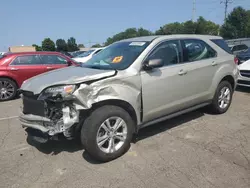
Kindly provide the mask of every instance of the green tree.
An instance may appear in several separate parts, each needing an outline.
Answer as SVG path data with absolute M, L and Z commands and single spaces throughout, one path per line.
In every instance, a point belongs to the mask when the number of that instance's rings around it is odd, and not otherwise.
M 196 29 L 195 33 L 198 34 L 216 35 L 218 35 L 220 26 L 217 24 L 216 24 L 213 22 L 206 20 L 202 17 L 199 17 L 196 23 Z
M 170 23 L 165 25 L 155 32 L 156 35 L 167 35 L 174 34 L 178 34 L 182 33 L 183 29 L 183 24 L 178 22 L 173 22 L 175 23 Z
M 42 50 L 45 51 L 55 51 L 56 47 L 55 49 L 55 43 L 49 38 L 45 38 L 42 42 Z
M 143 28 L 139 28 L 137 31 L 137 35 L 138 37 L 143 36 L 149 36 L 154 34 L 150 31 Z
M 223 37 L 227 39 L 239 38 L 250 37 L 250 11 L 248 11 L 244 9 L 241 7 L 237 7 L 233 9 L 233 10 L 228 16 L 221 28 L 220 33 L 222 36 Z
M 164 28 L 162 27 L 160 27 L 160 29 L 155 31 L 155 35 L 165 35 Z
M 95 44 L 91 46 L 93 47 L 91 48 L 99 48 L 103 46 L 99 44 Z
M 195 34 L 196 32 L 197 22 L 194 22 L 190 20 L 183 23 L 183 28 L 182 33 L 185 34 Z
M 213 22 L 206 20 L 202 17 L 199 17 L 197 21 L 195 22 L 194 22 L 190 20 L 182 23 L 176 22 L 167 24 L 161 27 L 159 27 L 161 28 L 154 33 L 157 35 L 161 35 L 180 34 L 201 34 L 218 35 L 219 29 L 219 25 L 218 25 Z
M 42 47 L 35 44 L 31 45 L 34 47 L 35 47 L 36 51 L 42 51 Z
M 74 37 L 70 37 L 67 42 L 68 50 L 70 52 L 71 52 L 79 50 L 78 45 L 77 47 L 76 39 Z
M 78 44 L 78 48 L 85 48 L 84 44 Z
M 112 37 L 109 37 L 105 43 L 105 45 L 109 45 L 117 41 L 129 38 L 137 37 L 142 36 L 147 36 L 152 34 L 151 32 L 145 29 L 141 28 L 138 29 L 134 28 L 129 28 L 124 31 L 117 34 Z
M 60 52 L 60 51 L 67 52 L 68 51 L 67 44 L 64 39 L 58 39 L 56 42 L 56 50 Z

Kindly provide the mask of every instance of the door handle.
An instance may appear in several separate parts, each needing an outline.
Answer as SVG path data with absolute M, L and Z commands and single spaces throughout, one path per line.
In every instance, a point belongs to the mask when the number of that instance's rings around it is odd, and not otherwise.
M 178 74 L 180 75 L 184 75 L 187 74 L 187 71 L 185 71 L 182 69 L 181 69 Z
M 14 71 L 16 71 L 20 69 L 16 68 L 13 67 L 9 70 Z
M 53 69 L 53 67 L 46 67 L 48 70 Z
M 218 65 L 217 62 L 213 61 L 212 64 L 212 66 L 214 66 Z

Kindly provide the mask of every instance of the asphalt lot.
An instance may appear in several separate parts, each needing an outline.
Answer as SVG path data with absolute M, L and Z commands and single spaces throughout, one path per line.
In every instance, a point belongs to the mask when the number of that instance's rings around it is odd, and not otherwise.
M 250 88 L 235 92 L 233 103 L 230 109 L 226 114 L 220 115 L 216 115 L 206 114 L 201 110 L 186 114 L 179 117 L 141 130 L 138 136 L 136 143 L 132 144 L 130 150 L 122 157 L 114 161 L 104 164 L 100 164 L 93 160 L 77 145 L 70 141 L 54 142 L 46 145 L 38 146 L 33 146 L 27 143 L 24 129 L 21 128 L 17 118 L 21 101 L 18 99 L 13 101 L 5 102 L 0 104 L 0 187 L 6 188 L 51 187 L 65 188 L 70 187 L 121 187 L 132 188 L 136 187 L 151 188 L 174 188 L 181 187 L 185 188 L 194 187 L 205 188 L 209 187 L 242 188 L 250 188 Z

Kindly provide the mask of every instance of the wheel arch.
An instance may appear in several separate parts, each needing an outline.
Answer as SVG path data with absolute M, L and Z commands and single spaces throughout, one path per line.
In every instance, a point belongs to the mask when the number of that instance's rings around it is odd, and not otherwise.
M 15 83 L 17 87 L 18 89 L 19 87 L 19 86 L 16 80 L 11 77 L 7 76 L 0 76 L 0 78 L 4 78 L 9 79 Z
M 227 81 L 231 84 L 233 91 L 234 89 L 236 84 L 233 76 L 231 75 L 227 75 L 225 76 L 221 79 L 220 83 L 223 81 Z
M 90 109 L 84 110 L 81 111 L 80 115 L 82 118 L 82 122 L 76 127 L 78 131 L 82 125 L 85 118 L 85 117 L 89 116 L 91 112 L 98 108 L 102 106 L 109 105 L 117 106 L 120 107 L 127 112 L 128 112 L 134 122 L 135 127 L 134 128 L 134 132 L 135 134 L 138 130 L 138 118 L 135 110 L 131 104 L 123 100 L 119 99 L 110 99 L 102 101 L 92 104 L 92 107 Z

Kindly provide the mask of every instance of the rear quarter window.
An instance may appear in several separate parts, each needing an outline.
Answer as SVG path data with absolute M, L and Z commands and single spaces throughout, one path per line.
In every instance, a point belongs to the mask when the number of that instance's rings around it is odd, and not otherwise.
M 232 52 L 228 45 L 227 44 L 223 39 L 212 39 L 210 40 L 218 46 L 225 51 L 230 54 L 232 54 Z

